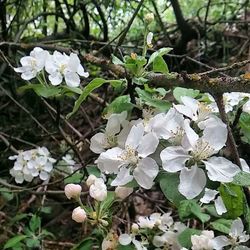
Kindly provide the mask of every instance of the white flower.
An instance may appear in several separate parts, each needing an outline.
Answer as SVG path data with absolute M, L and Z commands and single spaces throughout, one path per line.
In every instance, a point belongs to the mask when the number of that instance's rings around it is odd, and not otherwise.
M 70 154 L 66 154 L 66 155 L 62 157 L 62 160 L 64 160 L 66 164 L 70 166 L 74 166 L 75 165 L 75 161 L 73 160 L 71 155 Z
M 133 126 L 127 138 L 125 145 L 125 149 L 117 147 L 110 149 L 105 152 L 101 153 L 97 161 L 99 169 L 103 172 L 109 173 L 113 173 L 117 174 L 116 178 L 112 181 L 111 186 L 122 186 L 130 182 L 134 178 L 140 186 L 146 189 L 151 189 L 153 182 L 158 173 L 159 169 L 157 164 L 153 158 L 147 156 L 154 153 L 159 143 L 158 139 L 154 133 L 149 133 L 144 136 L 144 127 L 141 123 Z M 132 172 L 133 176 L 129 173 Z
M 147 34 L 146 41 L 148 47 L 152 47 L 153 45 L 152 44 L 153 34 L 154 33 L 150 32 Z
M 191 236 L 192 248 L 190 249 L 195 250 L 213 250 L 214 248 L 213 244 L 214 232 L 212 231 L 202 231 L 201 235 L 193 235 Z
M 155 133 L 158 138 L 161 139 L 169 140 L 171 143 L 176 144 L 180 144 L 184 135 L 184 131 L 183 127 L 184 123 L 184 119 L 183 115 L 182 115 L 173 108 L 172 108 L 166 113 L 168 114 L 160 113 L 151 118 L 145 126 L 145 130 L 148 132 L 152 132 Z
M 80 185 L 76 184 L 67 184 L 64 189 L 65 194 L 68 199 L 75 198 L 75 199 L 79 198 L 82 190 L 82 187 Z
M 183 104 L 180 104 L 174 105 L 175 109 L 182 114 L 186 116 L 192 120 L 196 122 L 198 122 L 204 120 L 209 117 L 209 116 L 212 112 L 213 111 L 209 108 L 207 104 L 202 103 L 195 99 L 191 97 L 187 96 L 181 96 L 180 98 Z
M 232 249 L 240 249 L 241 247 L 239 247 L 240 243 L 243 243 L 248 242 L 249 238 L 249 237 L 244 230 L 244 226 L 240 218 L 239 218 L 235 220 L 234 220 L 231 226 L 231 228 L 229 234 L 230 237 L 229 238 L 225 236 L 219 236 L 215 238 L 214 237 L 213 243 L 214 249 L 219 250 L 225 249 L 224 248 L 225 246 L 229 246 L 230 245 L 235 247 Z M 244 246 L 242 246 L 242 250 L 243 249 L 250 249 L 248 248 L 244 248 Z
M 31 80 L 31 79 L 36 77 L 37 73 L 39 73 L 44 67 L 46 58 L 48 57 L 49 53 L 41 48 L 37 47 L 36 47 L 31 51 L 30 56 L 28 56 L 22 57 L 20 61 L 22 66 L 14 69 L 16 72 L 21 73 L 21 78 L 25 80 Z
M 56 160 L 50 157 L 50 154 L 47 148 L 43 147 L 39 147 L 39 148 L 21 152 L 16 156 L 9 157 L 10 160 L 15 160 L 14 167 L 10 170 L 10 174 L 14 177 L 16 182 L 21 184 L 24 180 L 30 182 L 34 179 L 32 178 L 39 176 L 40 180 L 45 180 L 49 179 L 50 173 L 53 169 L 53 165 L 56 161 Z
M 133 191 L 133 188 L 125 187 L 121 187 L 119 186 L 115 188 L 115 193 L 118 198 L 123 199 L 127 198 Z
M 222 196 L 217 196 L 219 193 L 218 191 L 205 188 L 205 192 L 204 196 L 200 199 L 201 202 L 207 204 L 211 202 L 212 201 L 214 201 L 216 210 L 218 214 L 218 215 L 222 215 L 223 213 L 227 212 L 227 210 L 221 197 Z M 216 198 L 215 198 L 216 196 L 218 197 Z
M 213 116 L 204 121 L 199 125 L 204 128 L 202 138 L 191 128 L 188 120 L 184 121 L 185 136 L 182 141 L 182 146 L 170 146 L 163 150 L 160 155 L 162 162 L 163 169 L 169 172 L 176 172 L 180 171 L 180 178 L 179 191 L 188 199 L 192 199 L 201 193 L 206 184 L 206 176 L 203 170 L 196 165 L 204 162 L 209 179 L 213 181 L 225 182 L 231 182 L 236 174 L 240 171 L 238 166 L 223 157 L 210 157 L 217 153 L 225 144 L 227 137 L 227 132 L 226 125 L 218 118 Z M 188 167 L 186 166 L 186 162 L 188 162 Z
M 140 216 L 138 219 L 138 223 L 136 224 L 138 224 L 140 228 L 147 228 L 151 229 L 155 227 L 155 226 L 159 226 L 161 223 L 161 214 L 159 213 L 154 213 L 149 216 L 150 217 Z
M 98 133 L 93 136 L 90 141 L 90 149 L 95 153 L 99 154 L 103 152 L 107 149 L 118 145 L 118 134 L 121 130 L 122 122 L 123 124 L 127 116 L 127 112 L 125 111 L 123 112 L 119 114 L 112 114 L 108 119 L 107 125 L 104 133 Z
M 124 246 L 129 245 L 132 243 L 133 243 L 136 249 L 137 250 L 146 250 L 148 249 L 144 246 L 143 245 L 148 242 L 141 242 L 137 240 L 136 241 L 135 235 L 131 234 L 132 235 L 126 234 L 121 234 L 119 237 L 119 243 Z
M 72 215 L 72 219 L 78 223 L 80 223 L 84 222 L 87 216 L 85 210 L 83 209 L 79 206 L 73 210 Z
M 76 53 L 71 53 L 70 56 L 61 53 L 57 51 L 54 51 L 53 55 L 51 55 L 47 58 L 45 66 L 46 71 L 49 73 L 49 79 L 52 85 L 58 85 L 62 82 L 64 77 L 66 84 L 70 87 L 78 87 L 80 84 L 80 79 L 79 75 L 84 77 L 88 77 L 89 73 L 84 71 L 84 69 L 80 63 L 80 61 Z
M 106 199 L 107 195 L 107 188 L 102 178 L 96 178 L 93 184 L 91 185 L 90 186 L 89 193 L 91 197 L 98 201 L 102 201 Z

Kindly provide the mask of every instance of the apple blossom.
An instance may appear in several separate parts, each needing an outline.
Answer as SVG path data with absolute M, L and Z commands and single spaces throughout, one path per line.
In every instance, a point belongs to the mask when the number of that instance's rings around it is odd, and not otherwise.
M 93 184 L 90 185 L 89 193 L 91 197 L 98 201 L 102 201 L 106 199 L 107 195 L 107 188 L 102 178 L 96 178 Z
M 95 175 L 91 174 L 90 174 L 87 179 L 86 182 L 87 186 L 90 187 L 93 183 L 94 185 L 94 183 L 97 178 Z
M 144 20 L 148 23 L 152 23 L 150 22 L 154 21 L 154 14 L 152 13 L 148 13 L 144 16 Z
M 51 172 L 53 168 L 53 164 L 57 161 L 51 157 L 49 152 L 47 148 L 43 147 L 39 147 L 36 149 L 29 150 L 27 151 L 21 152 L 17 155 L 8 157 L 11 160 L 15 160 L 14 167 L 10 170 L 10 174 L 14 177 L 16 182 L 21 184 L 24 180 L 30 182 L 34 179 L 33 178 L 38 176 L 42 180 L 48 180 Z
M 67 184 L 64 189 L 66 197 L 69 199 L 74 198 L 74 199 L 78 199 L 80 196 L 82 189 L 82 187 L 78 184 Z
M 214 249 L 213 240 L 214 236 L 214 232 L 213 231 L 209 231 L 206 230 L 202 231 L 201 235 L 193 235 L 191 236 L 192 248 L 190 249 L 195 250 L 204 250 L 204 249 L 208 250 L 212 250 Z
M 85 221 L 87 217 L 85 210 L 83 209 L 79 206 L 73 210 L 72 215 L 72 219 L 78 223 L 81 223 Z
M 127 184 L 135 178 L 139 185 L 146 189 L 148 189 L 152 187 L 154 179 L 157 175 L 159 170 L 158 166 L 154 159 L 148 156 L 153 153 L 154 153 L 159 143 L 158 139 L 154 133 L 148 133 L 144 136 L 144 126 L 141 124 L 137 124 L 132 127 L 126 141 L 125 145 L 125 149 L 117 147 L 110 149 L 105 152 L 101 153 L 97 161 L 98 166 L 101 171 L 109 174 L 113 173 L 117 174 L 116 178 L 112 181 L 111 186 L 121 186 Z M 130 174 L 132 171 L 133 175 Z
M 182 141 L 182 146 L 171 146 L 166 148 L 160 153 L 163 169 L 169 172 L 176 172 L 180 171 L 180 183 L 178 188 L 181 194 L 182 194 L 188 199 L 192 199 L 201 193 L 206 184 L 206 176 L 204 170 L 200 168 L 198 164 L 204 163 L 209 179 L 213 181 L 227 182 L 231 182 L 236 174 L 240 171 L 239 167 L 223 157 L 210 157 L 217 153 L 224 146 L 227 139 L 227 129 L 225 124 L 218 118 L 214 116 L 212 116 L 199 123 L 200 127 L 204 129 L 201 137 L 191 128 L 189 120 L 184 120 L 184 125 L 185 135 Z M 187 161 L 188 166 L 185 165 Z
M 49 74 L 49 79 L 52 85 L 58 85 L 62 83 L 64 77 L 65 79 L 66 84 L 70 87 L 78 87 L 80 84 L 80 79 L 79 75 L 84 77 L 88 77 L 89 73 L 84 71 L 84 69 L 80 63 L 80 61 L 76 53 L 71 53 L 70 56 L 61 53 L 57 51 L 54 51 L 53 55 L 49 55 L 47 59 L 46 58 L 45 69 Z
M 36 47 L 31 51 L 31 52 L 29 56 L 22 57 L 20 61 L 22 66 L 14 69 L 16 72 L 21 73 L 21 78 L 25 80 L 31 80 L 31 79 L 36 77 L 37 73 L 38 73 L 43 70 L 44 66 L 45 66 L 45 62 L 49 54 L 48 51 L 43 50 L 42 48 Z
M 127 116 L 127 112 L 125 111 L 119 114 L 112 114 L 108 119 L 107 125 L 104 133 L 100 132 L 96 134 L 91 138 L 90 143 L 90 149 L 95 153 L 99 154 L 105 151 L 105 149 L 111 148 L 115 146 L 117 146 L 119 138 L 118 133 L 121 131 L 122 123 L 124 123 Z
M 152 43 L 153 37 L 153 33 L 151 32 L 149 32 L 146 38 L 146 40 L 147 46 L 151 48 L 153 46 Z

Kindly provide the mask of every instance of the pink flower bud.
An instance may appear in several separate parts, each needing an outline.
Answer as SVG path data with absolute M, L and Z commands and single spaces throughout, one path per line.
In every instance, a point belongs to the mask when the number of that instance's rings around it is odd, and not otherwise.
M 133 192 L 133 188 L 126 187 L 122 187 L 118 186 L 117 188 L 116 186 L 115 192 L 116 196 L 121 199 L 125 199 L 127 197 Z
M 68 199 L 74 198 L 77 199 L 79 197 L 82 190 L 82 187 L 80 185 L 76 184 L 67 184 L 64 189 L 65 194 Z
M 84 209 L 83 210 L 80 206 L 76 208 L 75 208 L 72 213 L 72 219 L 78 223 L 80 223 L 84 222 L 87 216 L 86 217 L 86 213 Z

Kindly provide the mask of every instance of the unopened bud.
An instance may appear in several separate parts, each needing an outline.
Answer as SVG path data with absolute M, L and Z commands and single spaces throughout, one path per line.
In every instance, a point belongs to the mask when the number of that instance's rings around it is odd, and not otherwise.
M 80 223 L 84 222 L 87 216 L 86 217 L 86 213 L 84 209 L 83 210 L 80 206 L 76 208 L 75 208 L 72 213 L 72 219 L 78 223 Z
M 95 175 L 91 174 L 90 174 L 87 179 L 86 182 L 87 186 L 89 187 L 94 183 L 97 178 Z
M 145 15 L 144 20 L 149 24 L 154 21 L 154 14 L 153 13 L 149 13 Z
M 122 187 L 118 186 L 117 188 L 116 186 L 115 192 L 116 196 L 121 199 L 125 199 L 127 197 L 133 192 L 133 188 L 126 187 Z
M 76 184 L 67 184 L 64 189 L 65 194 L 68 199 L 75 198 L 73 199 L 77 199 L 79 197 L 82 190 L 82 187 L 80 185 Z
M 139 228 L 138 224 L 134 223 L 133 223 L 131 228 L 133 233 L 137 233 L 139 229 Z

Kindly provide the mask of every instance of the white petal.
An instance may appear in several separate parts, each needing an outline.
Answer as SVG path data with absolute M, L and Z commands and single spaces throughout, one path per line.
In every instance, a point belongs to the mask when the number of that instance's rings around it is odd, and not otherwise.
M 119 243 L 122 245 L 129 245 L 131 243 L 132 239 L 130 235 L 126 234 L 121 234 L 119 237 Z
M 218 191 L 206 188 L 205 187 L 205 192 L 204 196 L 200 199 L 200 202 L 207 204 L 211 202 L 211 201 L 215 199 L 215 196 L 219 193 Z
M 135 169 L 133 173 L 134 177 L 139 185 L 144 188 L 146 189 L 150 189 L 153 185 L 153 182 L 159 171 L 159 168 L 156 162 L 152 158 L 148 157 L 145 158 L 139 161 L 138 165 Z
M 141 124 L 137 124 L 139 125 L 134 125 L 131 129 L 126 141 L 125 146 L 131 147 L 132 149 L 136 149 L 141 142 L 142 138 L 143 138 L 144 130 L 144 126 Z
M 179 146 L 175 146 L 171 147 L 168 147 L 165 149 L 160 153 L 160 157 L 162 161 L 162 165 L 163 169 L 169 172 L 176 172 L 184 168 L 185 166 L 185 162 L 191 157 L 187 154 L 189 153 L 181 147 Z
M 52 85 L 56 86 L 60 84 L 61 83 L 63 78 L 61 74 L 59 72 L 56 72 L 52 73 L 50 76 L 49 74 L 49 79 Z
M 78 68 L 80 64 L 80 61 L 77 55 L 78 54 L 72 53 L 71 53 L 69 57 L 68 67 L 68 71 L 69 70 L 72 72 L 77 72 Z
M 29 71 L 26 71 L 21 74 L 21 78 L 25 80 L 30 80 L 34 78 L 35 76 L 36 78 L 36 74 L 37 72 L 33 70 Z
M 82 76 L 86 78 L 89 77 L 89 73 L 84 71 L 84 69 L 81 64 L 78 66 L 77 73 L 81 76 Z
M 43 180 L 47 180 L 49 178 L 49 174 L 47 172 L 43 171 L 41 171 L 39 175 L 40 179 Z
M 218 215 L 222 215 L 222 214 L 227 212 L 227 210 L 221 197 L 222 196 L 218 196 L 216 200 L 215 198 L 215 207 L 218 214 Z
M 121 123 L 125 120 L 127 115 L 126 116 L 126 112 L 122 112 L 121 114 L 112 114 L 109 118 L 107 123 L 106 128 L 105 130 L 108 135 L 115 135 L 120 132 L 121 127 Z
M 110 149 L 105 152 L 101 153 L 97 161 L 98 168 L 103 172 L 112 173 L 118 173 L 118 170 L 120 166 L 124 164 L 124 163 L 120 157 L 122 155 L 123 151 L 123 150 L 117 147 Z
M 180 177 L 180 183 L 178 188 L 180 193 L 186 197 L 188 199 L 192 199 L 194 198 L 201 193 L 206 184 L 206 176 L 203 170 L 199 168 L 196 166 L 192 166 L 191 169 L 186 168 L 186 167 L 181 170 Z
M 53 165 L 49 162 L 47 162 L 44 166 L 44 168 L 43 169 L 47 172 L 51 172 L 53 168 Z
M 78 87 L 80 84 L 80 79 L 77 73 L 72 72 L 69 72 L 65 73 L 65 80 L 66 84 L 70 87 Z
M 121 167 L 116 177 L 111 183 L 112 186 L 121 186 L 125 185 L 133 180 L 133 176 L 131 175 L 130 174 L 130 169 L 128 169 L 125 167 Z
M 213 240 L 212 238 L 213 248 L 216 250 L 223 250 L 224 247 L 230 245 L 231 243 L 229 239 L 225 236 L 219 236 L 215 237 Z
M 242 235 L 242 234 L 244 230 L 244 226 L 241 219 L 239 218 L 235 220 L 234 220 L 231 226 L 230 233 L 231 236 L 236 238 L 241 235 Z
M 138 150 L 137 148 L 138 154 L 139 156 L 144 158 L 153 153 L 154 153 L 159 143 L 159 141 L 155 134 L 153 133 L 149 133 L 144 136 L 143 136 L 140 144 L 139 145 Z
M 105 134 L 103 133 L 98 133 L 96 134 L 91 138 L 90 143 L 90 150 L 95 153 L 98 154 L 99 154 L 105 151 L 104 149 L 105 149 L 108 144 L 107 138 Z
M 243 171 L 249 173 L 250 173 L 250 169 L 247 163 L 244 159 L 240 158 L 241 166 Z
M 214 181 L 225 182 L 223 183 L 231 182 L 233 181 L 233 177 L 238 173 L 240 172 L 240 171 L 239 167 L 223 157 L 212 157 L 207 160 L 208 161 L 203 161 L 203 162 L 205 165 L 208 172 L 208 176 L 210 180 Z
M 227 138 L 228 133 L 226 124 L 225 124 L 217 117 L 214 116 L 204 121 L 205 127 L 204 129 L 202 138 L 209 143 L 210 147 L 211 145 L 215 151 L 217 151 L 221 149 L 225 145 Z
M 154 33 L 150 32 L 147 34 L 146 41 L 148 46 L 150 46 L 152 44 L 153 34 Z
M 199 136 L 190 126 L 190 121 L 187 119 L 185 119 L 184 122 L 183 127 L 185 131 L 185 134 L 183 138 L 182 143 L 183 147 L 187 150 L 191 150 L 191 149 L 195 148 L 196 145 L 199 138 Z

